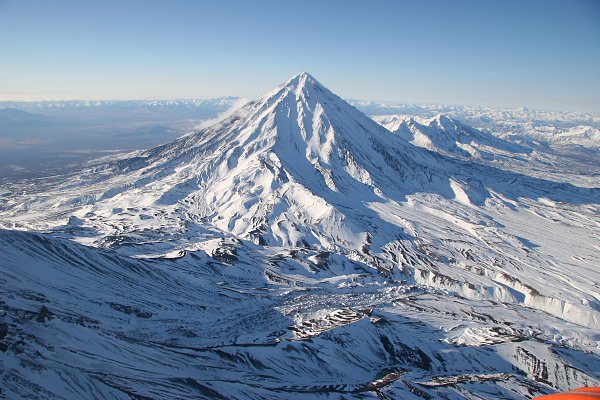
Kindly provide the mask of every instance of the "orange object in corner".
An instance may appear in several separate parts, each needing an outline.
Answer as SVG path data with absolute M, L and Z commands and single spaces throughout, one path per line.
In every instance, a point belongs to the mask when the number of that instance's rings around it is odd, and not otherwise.
M 534 398 L 533 400 L 600 400 L 600 387 L 585 387 L 583 388 L 579 388 L 569 392 L 553 394 Z

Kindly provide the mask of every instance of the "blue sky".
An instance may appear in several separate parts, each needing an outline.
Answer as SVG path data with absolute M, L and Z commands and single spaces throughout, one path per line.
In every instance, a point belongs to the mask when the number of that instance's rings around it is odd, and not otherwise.
M 355 0 L 285 1 L 240 0 L 188 1 L 118 0 L 86 1 L 0 0 L 0 99 L 129 98 L 188 98 L 230 95 L 258 97 L 299 71 L 308 71 L 341 97 L 392 101 L 515 106 L 600 112 L 600 0 L 447 1 Z

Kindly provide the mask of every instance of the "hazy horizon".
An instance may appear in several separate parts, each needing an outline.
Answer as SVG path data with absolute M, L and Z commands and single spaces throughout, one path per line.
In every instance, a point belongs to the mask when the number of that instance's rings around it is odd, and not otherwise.
M 136 99 L 187 99 L 232 96 L 257 98 L 302 70 L 309 72 L 343 98 L 388 102 L 483 105 L 493 107 L 512 108 L 524 105 L 535 109 L 600 111 L 600 80 L 595 68 L 600 62 L 600 3 L 591 0 L 569 1 L 444 2 L 432 0 L 423 2 L 381 1 L 376 3 L 331 1 L 323 4 L 312 0 L 300 4 L 270 1 L 253 2 L 231 1 L 212 2 L 176 1 L 81 2 L 65 0 L 52 2 L 1 0 L 0 8 L 0 100 L 9 101 Z
M 517 110 L 524 107 L 529 110 L 547 112 L 578 112 L 596 114 L 600 114 L 600 110 L 586 110 L 575 108 L 539 107 L 531 106 L 527 104 L 501 105 L 494 105 L 478 103 L 459 103 L 426 101 L 390 100 L 386 100 L 366 98 L 343 98 L 349 102 L 368 102 L 381 105 L 393 106 L 398 105 L 437 106 L 454 106 L 477 107 L 496 109 Z M 29 103 L 76 102 L 132 102 L 155 101 L 159 102 L 172 101 L 195 101 L 217 99 L 241 99 L 254 100 L 269 93 L 268 91 L 255 97 L 237 96 L 235 94 L 211 97 L 173 97 L 119 98 L 115 97 L 99 98 L 51 98 L 29 99 L 3 99 L 0 94 L 0 106 L 7 103 L 21 103 L 25 104 Z

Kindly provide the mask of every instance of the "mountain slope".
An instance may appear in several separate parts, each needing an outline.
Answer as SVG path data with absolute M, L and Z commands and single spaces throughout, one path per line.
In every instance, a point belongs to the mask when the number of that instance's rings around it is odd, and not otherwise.
M 181 293 L 197 293 L 196 304 L 216 304 L 233 296 L 230 309 L 217 307 L 205 317 L 215 336 L 195 325 L 196 339 L 176 336 L 184 351 L 209 351 L 214 345 L 236 347 L 226 354 L 214 352 L 206 361 L 216 371 L 168 369 L 179 349 L 160 347 L 167 365 L 161 365 L 132 391 L 144 396 L 173 397 L 188 395 L 170 386 L 192 373 L 220 383 L 209 388 L 226 397 L 292 397 L 300 392 L 327 398 L 341 393 L 370 396 L 383 389 L 392 396 L 478 396 L 490 385 L 496 397 L 521 398 L 529 391 L 541 392 L 597 380 L 595 372 L 572 373 L 573 368 L 597 364 L 600 305 L 597 230 L 600 225 L 600 190 L 538 178 L 413 146 L 349 105 L 304 72 L 213 125 L 153 149 L 99 160 L 66 177 L 6 186 L 0 199 L 0 222 L 10 249 L 0 265 L 11 277 L 6 286 L 10 297 L 23 289 L 17 278 L 20 264 L 38 265 L 45 256 L 36 241 L 59 241 L 66 248 L 51 254 L 84 254 L 53 263 L 64 279 L 54 283 L 32 279 L 38 272 L 28 272 L 37 291 L 48 293 L 54 309 L 68 309 L 68 302 L 57 288 L 73 286 L 64 265 L 78 265 L 78 258 L 91 259 L 93 268 L 111 270 L 131 261 L 139 271 L 158 269 L 169 276 L 166 282 L 152 276 L 139 276 L 143 290 L 109 311 L 108 321 L 123 310 L 163 315 L 152 296 L 154 285 L 167 303 L 177 304 Z M 136 343 L 136 360 L 154 354 L 156 343 L 146 339 L 164 328 L 150 318 L 126 336 Z M 481 133 L 439 118 L 429 125 L 440 134 L 455 134 L 461 130 L 481 141 Z M 97 298 L 111 278 L 81 280 L 93 302 L 108 302 Z M 181 321 L 196 312 L 187 304 L 178 305 L 167 325 L 187 325 Z M 156 372 L 165 368 L 170 383 L 161 389 Z M 126 373 L 110 376 L 111 387 L 124 385 Z M 230 365 L 236 379 L 217 373 L 225 365 Z M 568 371 L 567 375 L 543 373 L 542 365 L 553 370 Z M 46 234 L 19 233 L 14 230 L 43 230 Z M 233 317 L 219 320 L 218 314 L 229 312 Z M 139 367 L 130 359 L 127 372 Z M 491 367 L 496 374 L 478 376 Z M 243 332 L 232 327 L 243 320 Z M 243 300 L 249 320 L 242 317 Z M 555 346 L 568 346 L 564 355 Z
M 448 303 L 442 293 L 429 293 L 425 287 L 390 282 L 385 291 L 373 280 L 345 276 L 336 282 L 303 278 L 293 273 L 294 261 L 280 260 L 267 269 L 289 284 L 267 285 L 251 253 L 239 252 L 234 267 L 197 252 L 175 260 L 133 260 L 36 233 L 0 231 L 2 286 L 2 326 L 6 332 L 0 340 L 2 395 L 14 398 L 82 399 L 96 396 L 115 398 L 260 398 L 379 398 L 475 398 L 483 392 L 498 398 L 519 398 L 560 388 L 598 384 L 597 372 L 600 358 L 563 347 L 551 349 L 541 331 L 518 328 L 513 322 L 519 318 L 537 318 L 529 309 L 488 310 L 494 316 L 476 312 L 480 305 L 459 297 Z M 569 329 L 558 318 L 546 317 L 558 329 Z M 297 259 L 309 262 L 303 254 Z

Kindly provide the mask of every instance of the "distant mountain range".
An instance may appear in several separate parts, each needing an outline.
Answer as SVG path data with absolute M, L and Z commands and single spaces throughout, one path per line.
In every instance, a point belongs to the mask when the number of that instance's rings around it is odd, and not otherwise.
M 13 109 L 53 116 L 68 117 L 84 116 L 85 117 L 106 115 L 113 119 L 120 117 L 136 116 L 142 114 L 157 118 L 165 118 L 165 115 L 177 115 L 181 116 L 190 115 L 197 118 L 198 112 L 209 113 L 218 113 L 226 110 L 239 100 L 237 97 L 221 97 L 217 98 L 191 99 L 149 100 L 72 100 L 40 101 L 0 101 L 0 109 Z
M 373 116 L 374 120 L 405 140 L 417 146 L 451 155 L 458 155 L 466 157 L 482 157 L 481 153 L 490 152 L 495 154 L 504 152 L 515 153 L 530 153 L 531 149 L 515 144 L 468 126 L 453 118 L 443 114 L 439 114 L 429 119 L 394 115 L 390 116 Z
M 444 115 L 467 124 L 480 130 L 484 130 L 495 136 L 515 142 L 528 141 L 531 145 L 535 141 L 541 144 L 554 145 L 572 145 L 593 148 L 600 148 L 599 130 L 600 126 L 600 114 L 585 112 L 568 112 L 533 110 L 523 107 L 515 109 L 507 109 L 473 106 L 456 106 L 404 104 L 394 105 L 362 101 L 352 101 L 351 103 L 362 111 L 374 116 L 378 121 L 387 118 L 407 118 L 414 117 L 426 120 L 433 118 L 437 115 Z

